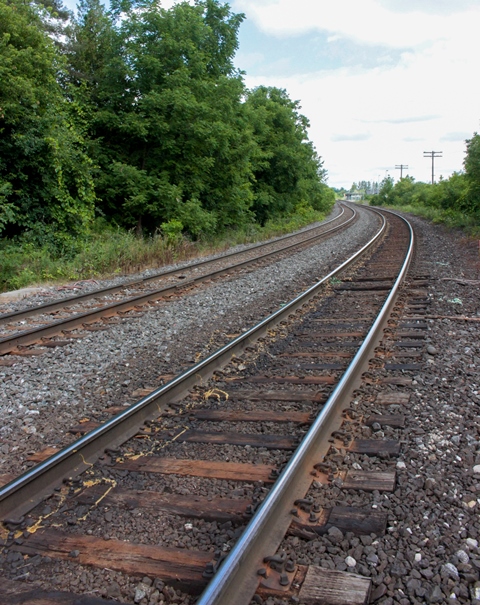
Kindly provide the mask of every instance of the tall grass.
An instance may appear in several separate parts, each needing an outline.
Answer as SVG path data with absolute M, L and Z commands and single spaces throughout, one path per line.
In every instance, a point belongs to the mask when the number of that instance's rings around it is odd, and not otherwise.
M 256 242 L 299 229 L 313 222 L 324 220 L 325 214 L 302 208 L 299 212 L 287 218 L 269 222 L 263 227 L 253 224 L 238 230 L 231 230 L 210 238 L 201 238 L 197 241 L 192 241 L 182 235 L 175 237 L 159 234 L 149 237 L 143 237 L 131 232 L 99 225 L 87 236 L 81 239 L 69 240 L 60 248 L 48 241 L 42 244 L 25 241 L 14 242 L 0 239 L 0 292 L 14 290 L 30 286 L 130 274 L 150 268 L 162 266 L 222 251 L 236 245 Z
M 384 206 L 392 209 L 409 213 L 416 215 L 431 221 L 436 224 L 442 224 L 451 229 L 461 229 L 468 236 L 476 238 L 480 238 L 480 226 L 478 218 L 474 215 L 469 215 L 465 213 L 451 209 L 441 209 L 430 206 L 426 206 L 418 204 L 408 204 L 410 205 Z

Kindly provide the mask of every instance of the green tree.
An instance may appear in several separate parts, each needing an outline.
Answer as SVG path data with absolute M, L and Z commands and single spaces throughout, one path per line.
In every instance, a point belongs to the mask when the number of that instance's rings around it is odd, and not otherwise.
M 370 205 L 385 206 L 393 203 L 393 196 L 394 182 L 392 177 L 389 176 L 384 178 L 380 184 L 380 188 L 379 193 L 371 197 Z
M 308 137 L 307 130 L 309 124 L 307 118 L 299 113 L 300 107 L 299 102 L 291 100 L 285 90 L 260 86 L 247 94 L 246 105 L 256 146 L 252 161 L 255 182 L 254 187 L 255 198 L 253 208 L 257 221 L 264 224 L 269 217 L 290 214 L 299 203 L 306 203 L 318 210 L 325 209 L 331 202 L 331 196 L 323 181 L 326 175 L 321 161 Z
M 112 18 L 107 12 L 103 4 L 98 0 L 79 0 L 77 7 L 77 14 L 66 30 L 67 40 L 65 46 L 65 53 L 68 63 L 68 83 L 72 85 L 77 97 L 82 104 L 88 105 L 92 103 L 101 107 L 108 98 L 108 94 L 113 89 L 106 84 L 118 75 L 113 66 L 120 61 L 120 46 L 121 42 L 114 25 Z M 120 78 L 121 88 L 126 83 Z
M 412 200 L 413 192 L 415 188 L 415 179 L 410 176 L 405 176 L 397 181 L 394 186 L 392 190 L 392 194 L 389 203 L 398 206 L 402 206 L 410 204 Z
M 468 213 L 475 214 L 480 214 L 480 135 L 474 133 L 473 137 L 466 141 L 466 156 L 464 162 L 466 186 L 466 192 L 460 199 L 460 207 Z
M 0 227 L 8 237 L 28 230 L 35 231 L 40 238 L 48 226 L 51 232 L 79 232 L 86 228 L 93 215 L 94 196 L 90 162 L 84 151 L 82 139 L 74 125 L 57 78 L 63 66 L 54 45 L 45 32 L 40 18 L 35 8 L 20 2 L 0 0 Z
M 88 100 L 89 114 L 86 121 L 91 143 L 91 153 L 100 168 L 97 184 L 101 210 L 113 220 L 128 227 L 135 226 L 152 231 L 164 222 L 178 219 L 192 235 L 229 225 L 243 224 L 251 219 L 249 208 L 252 202 L 250 157 L 253 144 L 241 101 L 245 91 L 241 74 L 234 69 L 233 57 L 238 45 L 237 32 L 244 15 L 233 15 L 227 6 L 213 0 L 198 0 L 193 7 L 185 1 L 166 11 L 152 0 L 146 0 L 142 5 L 124 2 L 112 4 L 113 14 L 122 17 L 116 25 L 96 0 L 82 0 L 81 12 L 70 35 L 71 80 L 79 100 Z

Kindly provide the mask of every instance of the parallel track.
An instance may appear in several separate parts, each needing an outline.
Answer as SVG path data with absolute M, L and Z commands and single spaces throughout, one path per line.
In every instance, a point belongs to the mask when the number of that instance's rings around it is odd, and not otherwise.
M 23 353 L 17 348 L 36 344 L 43 346 L 54 346 L 63 344 L 71 331 L 80 328 L 92 329 L 92 324 L 99 322 L 98 328 L 107 328 L 109 321 L 115 321 L 115 317 L 154 303 L 167 296 L 180 293 L 205 281 L 264 262 L 294 250 L 313 245 L 352 223 L 356 217 L 356 211 L 346 206 L 337 217 L 299 233 L 287 235 L 270 242 L 258 244 L 245 250 L 233 252 L 214 259 L 203 260 L 118 286 L 114 286 L 43 304 L 33 308 L 0 315 L 0 321 L 5 335 L 0 340 L 0 355 Z M 175 282 L 145 291 L 149 282 L 173 278 Z M 79 312 L 78 307 L 95 298 L 94 307 Z M 41 325 L 24 330 L 24 323 L 33 322 L 35 317 Z M 68 316 L 60 319 L 51 318 L 60 311 Z M 327 229 L 325 227 L 341 219 L 341 223 Z M 206 273 L 196 274 L 199 268 L 207 269 Z M 52 339 L 58 335 L 62 335 L 63 340 Z M 111 303 L 113 296 L 119 299 Z M 137 294 L 133 293 L 131 289 L 137 289 Z
M 70 477 L 70 492 L 64 497 L 90 503 L 94 512 L 114 485 L 110 506 L 118 506 L 115 494 L 128 492 L 129 475 L 152 477 L 172 473 L 211 478 L 207 481 L 226 480 L 235 485 L 234 476 L 242 470 L 225 461 L 237 447 L 266 448 L 274 465 L 249 463 L 251 482 L 255 476 L 265 485 L 274 484 L 226 559 L 203 552 L 177 559 L 175 570 L 169 572 L 168 561 L 180 556 L 174 549 L 151 548 L 148 556 L 154 566 L 146 571 L 145 547 L 138 547 L 138 575 L 153 575 L 188 591 L 199 592 L 209 576 L 214 575 L 198 602 L 202 605 L 245 605 L 258 589 L 266 594 L 292 594 L 301 571 L 294 561 L 275 553 L 292 523 L 292 509 L 310 530 L 318 524 L 318 518 L 311 506 L 306 520 L 301 510 L 312 481 L 325 470 L 320 463 L 326 457 L 333 441 L 352 442 L 342 425 L 352 392 L 359 386 L 390 317 L 413 254 L 413 233 L 404 220 L 392 215 L 368 245 L 302 295 L 217 352 L 25 474 L 0 489 L 0 515 L 11 529 L 7 546 L 28 556 L 39 554 L 69 560 L 69 552 L 76 551 L 80 563 L 104 566 L 135 575 L 133 564 L 114 558 L 123 548 L 119 540 L 104 542 L 50 529 L 36 532 L 14 544 L 16 529 L 24 527 L 23 516 L 48 495 L 61 487 L 64 477 Z M 190 498 L 187 517 L 231 518 L 241 525 L 256 507 L 242 508 L 243 501 L 224 500 L 225 511 L 218 513 L 219 497 L 210 497 L 212 511 L 192 512 L 195 499 L 206 509 L 205 498 Z M 202 443 L 213 454 L 209 461 L 186 462 L 189 444 Z M 181 431 L 168 431 L 173 411 L 185 410 L 190 422 L 180 416 Z M 60 512 L 47 521 L 34 512 L 31 517 L 42 525 L 65 525 Z M 311 425 L 293 456 L 285 463 L 285 451 L 292 450 L 304 424 Z M 136 500 L 162 500 L 153 491 L 137 492 L 127 496 Z M 254 421 L 260 426 L 239 436 L 238 425 Z M 88 469 L 81 494 L 78 489 L 83 481 L 73 478 Z M 170 504 L 179 516 L 179 499 L 172 495 Z M 362 269 L 357 266 L 364 255 L 370 255 Z M 368 582 L 363 582 L 364 598 L 368 597 Z M 227 454 L 222 453 L 222 444 L 227 445 Z M 126 486 L 120 485 L 126 472 Z M 279 430 L 284 422 L 288 432 Z M 307 410 L 317 417 L 310 420 Z

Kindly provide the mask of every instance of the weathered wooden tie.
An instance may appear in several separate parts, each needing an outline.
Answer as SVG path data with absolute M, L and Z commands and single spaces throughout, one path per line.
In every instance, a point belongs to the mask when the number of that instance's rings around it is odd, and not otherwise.
M 253 447 L 263 447 L 268 449 L 291 450 L 295 448 L 299 441 L 294 437 L 262 433 L 256 434 L 250 434 L 234 432 L 210 432 L 191 429 L 186 431 L 175 440 L 179 442 L 202 443 L 209 443 L 225 445 L 233 445 L 244 446 L 249 445 Z
M 326 569 L 315 566 L 304 566 L 298 565 L 294 574 L 287 574 L 292 577 L 289 586 L 283 588 L 279 583 L 279 572 L 269 572 L 273 579 L 269 577 L 262 579 L 256 593 L 265 599 L 271 596 L 285 599 L 294 597 L 304 605 L 365 605 L 369 603 L 371 588 L 371 580 L 362 576 L 347 572 Z
M 132 575 L 144 575 L 160 578 L 193 593 L 199 592 L 207 581 L 203 576 L 207 563 L 212 562 L 212 553 L 128 542 L 115 539 L 106 540 L 92 536 L 72 534 L 50 529 L 44 529 L 31 534 L 21 545 L 14 545 L 12 549 L 25 554 L 48 556 L 52 558 L 72 561 L 78 564 L 110 569 Z
M 308 391 L 287 391 L 289 390 L 279 391 L 270 390 L 266 391 L 247 390 L 235 391 L 229 392 L 229 399 L 235 400 L 262 401 L 298 402 L 304 402 L 323 403 L 328 399 L 323 393 L 316 391 L 306 392 Z
M 0 605 L 112 605 L 112 601 L 86 595 L 80 595 L 69 592 L 65 592 L 46 590 L 35 584 L 28 582 L 8 580 L 7 578 L 0 577 Z M 123 602 L 115 601 L 116 605 L 127 605 Z
M 376 405 L 386 405 L 384 406 L 393 405 L 407 405 L 410 401 L 410 394 L 408 393 L 400 392 L 385 392 L 379 393 L 375 401 Z
M 112 488 L 107 483 L 87 488 L 77 496 L 78 503 L 90 506 L 101 503 L 102 506 L 117 507 L 130 510 L 137 509 L 154 512 L 156 514 L 161 513 L 210 520 L 223 521 L 244 521 L 247 515 L 247 511 L 253 502 L 247 500 L 224 498 L 210 498 L 194 495 L 185 496 L 176 494 L 164 494 L 148 490 L 133 490 L 117 487 Z
M 280 384 L 304 384 L 308 385 L 323 384 L 333 384 L 336 382 L 336 378 L 332 376 L 307 376 L 303 377 L 291 376 L 247 376 L 245 377 L 228 379 L 230 383 L 240 382 L 247 382 L 261 384 L 277 383 Z
M 385 534 L 387 522 L 387 513 L 373 510 L 370 508 L 364 508 L 345 506 L 336 506 L 330 509 L 323 509 L 318 513 L 314 513 L 318 518 L 318 522 L 313 522 L 309 521 L 309 512 L 298 511 L 298 517 L 292 520 L 289 530 L 289 534 L 308 539 L 314 539 L 320 535 L 326 534 L 331 527 L 336 527 L 345 533 L 350 532 L 356 535 L 369 535 L 373 533 L 380 536 Z
M 128 460 L 115 464 L 114 468 L 128 471 L 179 475 L 238 481 L 254 481 L 273 482 L 272 471 L 276 471 L 275 467 L 267 465 L 228 462 L 209 460 L 186 460 L 149 456 Z
M 310 412 L 263 410 L 238 411 L 236 410 L 212 410 L 207 409 L 203 410 L 195 410 L 188 415 L 197 420 L 227 422 L 266 422 L 287 423 L 289 422 L 301 424 L 307 424 L 312 421 Z

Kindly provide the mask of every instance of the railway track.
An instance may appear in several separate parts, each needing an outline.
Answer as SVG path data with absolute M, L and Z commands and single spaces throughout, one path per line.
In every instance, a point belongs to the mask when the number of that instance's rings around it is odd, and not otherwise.
M 400 406 L 404 399 L 402 389 L 417 369 L 425 332 L 422 276 L 410 277 L 410 290 L 402 285 L 413 254 L 412 231 L 402 219 L 390 214 L 378 237 L 356 256 L 299 297 L 234 341 L 59 452 L 38 452 L 38 466 L 0 489 L 0 513 L 7 528 L 4 545 L 18 576 L 34 562 L 36 574 L 61 575 L 63 592 L 46 594 L 22 582 L 7 581 L 8 598 L 23 598 L 25 604 L 44 597 L 55 603 L 106 603 L 105 599 L 75 596 L 76 567 L 93 566 L 107 576 L 114 569 L 127 589 L 136 577 L 133 602 L 179 602 L 189 594 L 202 605 L 217 603 L 249 603 L 252 598 L 296 599 L 303 603 L 367 603 L 371 590 L 370 578 L 297 562 L 293 539 L 308 541 L 333 531 L 368 535 L 385 533 L 386 518 L 367 507 L 321 505 L 318 495 L 332 491 L 390 493 L 395 487 L 395 457 L 399 452 L 399 442 L 384 435 L 397 435 L 404 422 L 403 414 L 370 413 L 372 388 L 376 395 L 375 406 Z M 366 456 L 373 460 L 371 471 L 361 471 Z M 365 426 L 375 429 L 369 440 L 361 437 Z M 121 601 L 122 590 L 114 598 Z
M 235 251 L 212 259 L 202 260 L 120 285 L 113 286 L 49 302 L 30 308 L 0 315 L 0 355 L 27 355 L 38 354 L 50 347 L 64 346 L 87 331 L 103 330 L 129 316 L 135 316 L 162 302 L 166 297 L 177 296 L 207 281 L 243 270 L 249 270 L 315 244 L 352 224 L 356 217 L 356 210 L 344 205 L 339 215 L 321 224 L 298 233 L 287 235 L 269 242 L 261 243 L 240 251 Z

